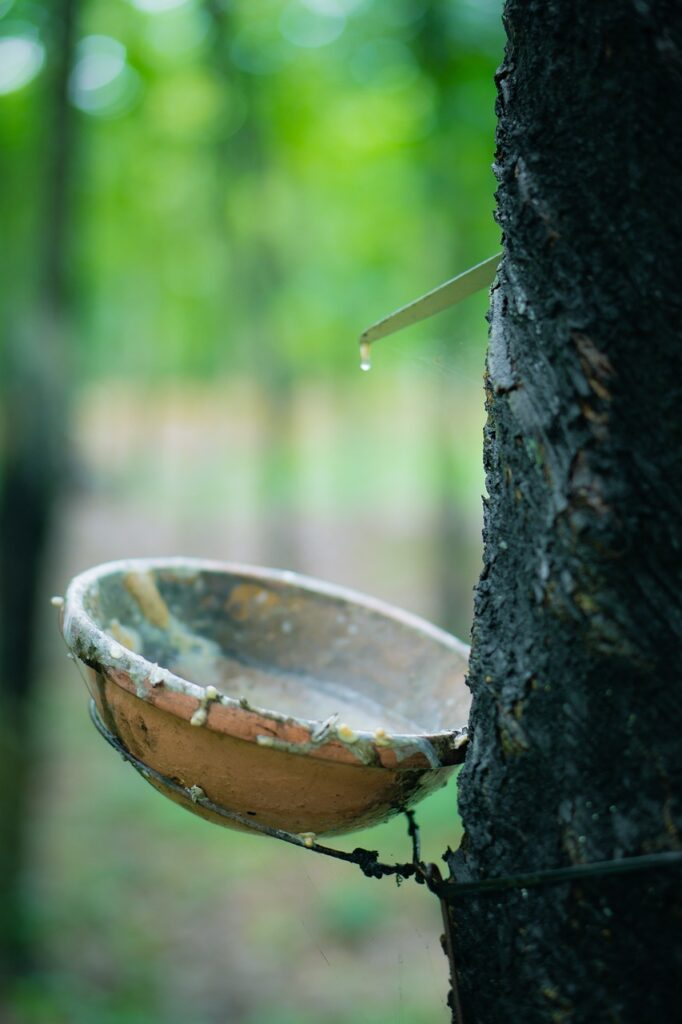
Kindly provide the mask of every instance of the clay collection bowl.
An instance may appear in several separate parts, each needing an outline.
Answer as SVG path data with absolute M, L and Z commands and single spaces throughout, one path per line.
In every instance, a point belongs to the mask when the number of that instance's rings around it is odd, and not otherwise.
M 464 680 L 469 649 L 457 639 L 418 618 L 373 599 L 293 573 L 182 558 L 127 560 L 99 566 L 76 577 L 69 585 L 63 609 L 63 633 L 71 653 L 86 666 L 87 683 L 102 727 L 153 774 L 147 777 L 156 788 L 191 811 L 220 824 L 243 828 L 246 821 L 296 834 L 339 834 L 383 821 L 441 787 L 463 757 L 470 696 Z M 191 797 L 195 793 L 243 818 L 240 827 Z

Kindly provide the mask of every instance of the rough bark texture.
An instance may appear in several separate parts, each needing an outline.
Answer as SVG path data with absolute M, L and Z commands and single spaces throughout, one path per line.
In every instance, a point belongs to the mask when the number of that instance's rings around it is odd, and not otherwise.
M 485 566 L 477 589 L 470 682 L 474 696 L 471 748 L 460 781 L 460 804 L 467 836 L 461 850 L 447 859 L 456 879 L 467 880 L 680 848 L 682 616 L 682 307 L 678 267 L 682 225 L 679 170 L 682 151 L 682 14 L 678 4 L 661 0 L 508 0 L 505 18 L 509 43 L 498 77 L 498 214 L 506 251 L 492 299 L 487 381 Z M 462 1011 L 465 1024 L 527 1022 L 665 1022 L 679 1019 L 673 972 L 682 966 L 682 878 L 675 868 L 528 890 L 461 898 L 451 904 Z

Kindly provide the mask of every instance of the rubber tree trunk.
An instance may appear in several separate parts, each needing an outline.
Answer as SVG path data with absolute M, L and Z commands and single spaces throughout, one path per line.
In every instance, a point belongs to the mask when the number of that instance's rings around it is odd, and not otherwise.
M 498 218 L 504 234 L 504 258 L 492 296 L 487 377 L 485 543 L 483 572 L 477 589 L 470 682 L 473 693 L 472 741 L 460 782 L 460 803 L 466 834 L 461 850 L 447 858 L 454 876 L 461 881 L 680 848 L 682 616 L 682 294 L 679 283 L 682 38 L 680 6 L 664 0 L 508 0 L 505 13 L 508 47 L 498 78 Z M 462 1016 L 466 1024 L 528 1022 L 665 1022 L 679 1019 L 674 974 L 682 965 L 682 880 L 678 869 L 659 870 L 450 900 Z

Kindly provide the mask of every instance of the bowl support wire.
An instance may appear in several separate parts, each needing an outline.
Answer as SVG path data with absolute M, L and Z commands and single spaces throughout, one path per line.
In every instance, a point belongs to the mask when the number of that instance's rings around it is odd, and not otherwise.
M 419 829 L 412 811 L 403 809 L 408 821 L 408 832 L 412 841 L 412 862 L 390 865 L 379 863 L 378 852 L 359 848 L 350 853 L 318 843 L 312 833 L 294 833 L 268 826 L 215 803 L 197 786 L 186 787 L 152 768 L 132 754 L 108 728 L 101 719 L 94 700 L 91 697 L 89 706 L 91 720 L 102 737 L 130 764 L 146 779 L 157 782 L 178 795 L 243 828 L 328 856 L 358 865 L 366 876 L 376 878 L 392 875 L 400 880 L 417 875 L 424 866 L 419 859 L 420 850 Z
M 546 885 L 566 883 L 582 879 L 682 867 L 682 851 L 674 850 L 527 872 L 520 874 L 463 882 L 455 878 L 443 879 L 438 865 L 421 861 L 420 832 L 413 810 L 402 808 L 408 823 L 408 832 L 412 847 L 412 859 L 406 863 L 386 864 L 380 862 L 378 852 L 361 848 L 348 852 L 320 844 L 312 834 L 298 834 L 267 826 L 214 803 L 199 786 L 186 787 L 153 769 L 132 754 L 106 726 L 99 715 L 95 702 L 92 698 L 89 705 L 91 720 L 102 737 L 148 781 L 157 782 L 182 797 L 247 830 L 260 833 L 316 853 L 354 864 L 369 878 L 395 877 L 398 885 L 408 877 L 423 885 L 439 899 L 444 927 L 441 943 L 449 962 L 453 1024 L 464 1024 L 458 987 L 454 948 L 454 916 L 459 898 L 520 889 L 524 895 L 528 889 Z

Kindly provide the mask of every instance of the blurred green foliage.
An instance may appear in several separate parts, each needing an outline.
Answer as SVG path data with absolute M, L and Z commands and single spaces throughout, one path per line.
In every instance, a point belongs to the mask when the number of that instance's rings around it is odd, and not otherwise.
M 164 375 L 205 377 L 226 371 L 314 375 L 355 371 L 354 339 L 367 323 L 496 250 L 498 233 L 492 219 L 493 70 L 502 46 L 498 3 L 490 0 L 258 0 L 82 0 L 78 8 L 78 40 L 68 89 L 77 116 L 68 263 L 77 369 L 83 376 L 130 375 L 148 382 Z M 56 4 L 2 0 L 0 31 L 5 63 L 0 75 L 0 104 L 3 187 L 0 198 L 5 228 L 2 297 L 5 309 L 21 317 L 36 285 L 32 271 L 44 231 L 43 168 Z M 458 322 L 480 324 L 480 307 L 469 306 Z

